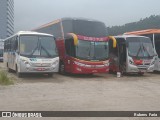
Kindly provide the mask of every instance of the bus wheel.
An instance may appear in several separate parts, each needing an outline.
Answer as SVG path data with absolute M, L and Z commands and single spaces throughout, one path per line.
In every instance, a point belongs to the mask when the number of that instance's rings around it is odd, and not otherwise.
M 22 77 L 22 73 L 18 72 L 18 68 L 16 64 L 16 73 L 18 78 L 21 78 Z
M 120 66 L 121 71 L 121 75 L 125 75 L 126 73 L 126 64 L 124 62 L 123 65 Z
M 60 63 L 59 72 L 61 74 L 65 74 L 64 64 L 62 62 Z
M 7 71 L 10 72 L 11 72 L 11 70 L 8 65 L 8 62 L 7 65 Z
M 139 72 L 138 75 L 143 76 L 144 74 L 144 72 Z
M 48 77 L 52 77 L 53 75 L 53 73 L 48 73 Z

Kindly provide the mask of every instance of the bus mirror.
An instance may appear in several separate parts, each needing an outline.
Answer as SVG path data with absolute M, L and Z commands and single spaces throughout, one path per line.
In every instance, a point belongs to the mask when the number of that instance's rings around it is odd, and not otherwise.
M 68 34 L 72 36 L 74 41 L 74 45 L 77 46 L 78 44 L 78 39 L 77 35 L 73 33 L 70 33 Z
M 117 42 L 115 38 L 116 37 L 110 36 L 109 37 L 113 42 L 113 48 L 116 48 L 117 44 Z

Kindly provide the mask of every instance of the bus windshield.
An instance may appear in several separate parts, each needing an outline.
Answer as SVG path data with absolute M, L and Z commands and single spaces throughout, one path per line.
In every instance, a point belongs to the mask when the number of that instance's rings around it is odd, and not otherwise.
M 151 40 L 149 38 L 143 37 L 129 37 L 131 38 L 127 38 L 128 46 L 128 52 L 131 57 L 144 58 L 148 58 L 153 57 L 155 53 L 154 52 L 153 46 Z
M 108 57 L 109 48 L 108 46 L 108 42 L 93 42 L 89 41 L 79 40 L 79 42 L 76 48 L 76 57 L 80 59 L 87 60 L 94 60 L 92 61 L 96 60 L 94 61 L 106 60 Z
M 45 36 L 40 36 L 32 35 L 34 36 L 28 35 L 22 35 L 24 36 L 20 36 L 20 53 L 22 56 L 31 57 L 41 57 L 50 58 L 57 57 L 56 45 L 53 37 Z

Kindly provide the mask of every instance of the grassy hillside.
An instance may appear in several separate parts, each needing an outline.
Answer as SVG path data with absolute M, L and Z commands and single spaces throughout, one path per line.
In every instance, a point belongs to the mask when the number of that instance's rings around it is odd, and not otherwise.
M 116 26 L 108 27 L 109 36 L 110 35 L 115 35 L 124 34 L 122 33 L 138 30 L 148 29 L 155 28 L 159 28 L 160 30 L 160 15 L 154 16 L 156 15 L 151 15 L 151 16 L 144 19 L 142 19 L 139 21 L 130 23 L 120 26 Z

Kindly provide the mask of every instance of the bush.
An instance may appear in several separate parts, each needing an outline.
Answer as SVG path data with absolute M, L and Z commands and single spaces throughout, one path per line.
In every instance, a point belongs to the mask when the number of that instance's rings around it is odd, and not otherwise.
M 10 79 L 5 71 L 0 71 L 0 85 L 10 85 L 14 84 L 12 80 Z

